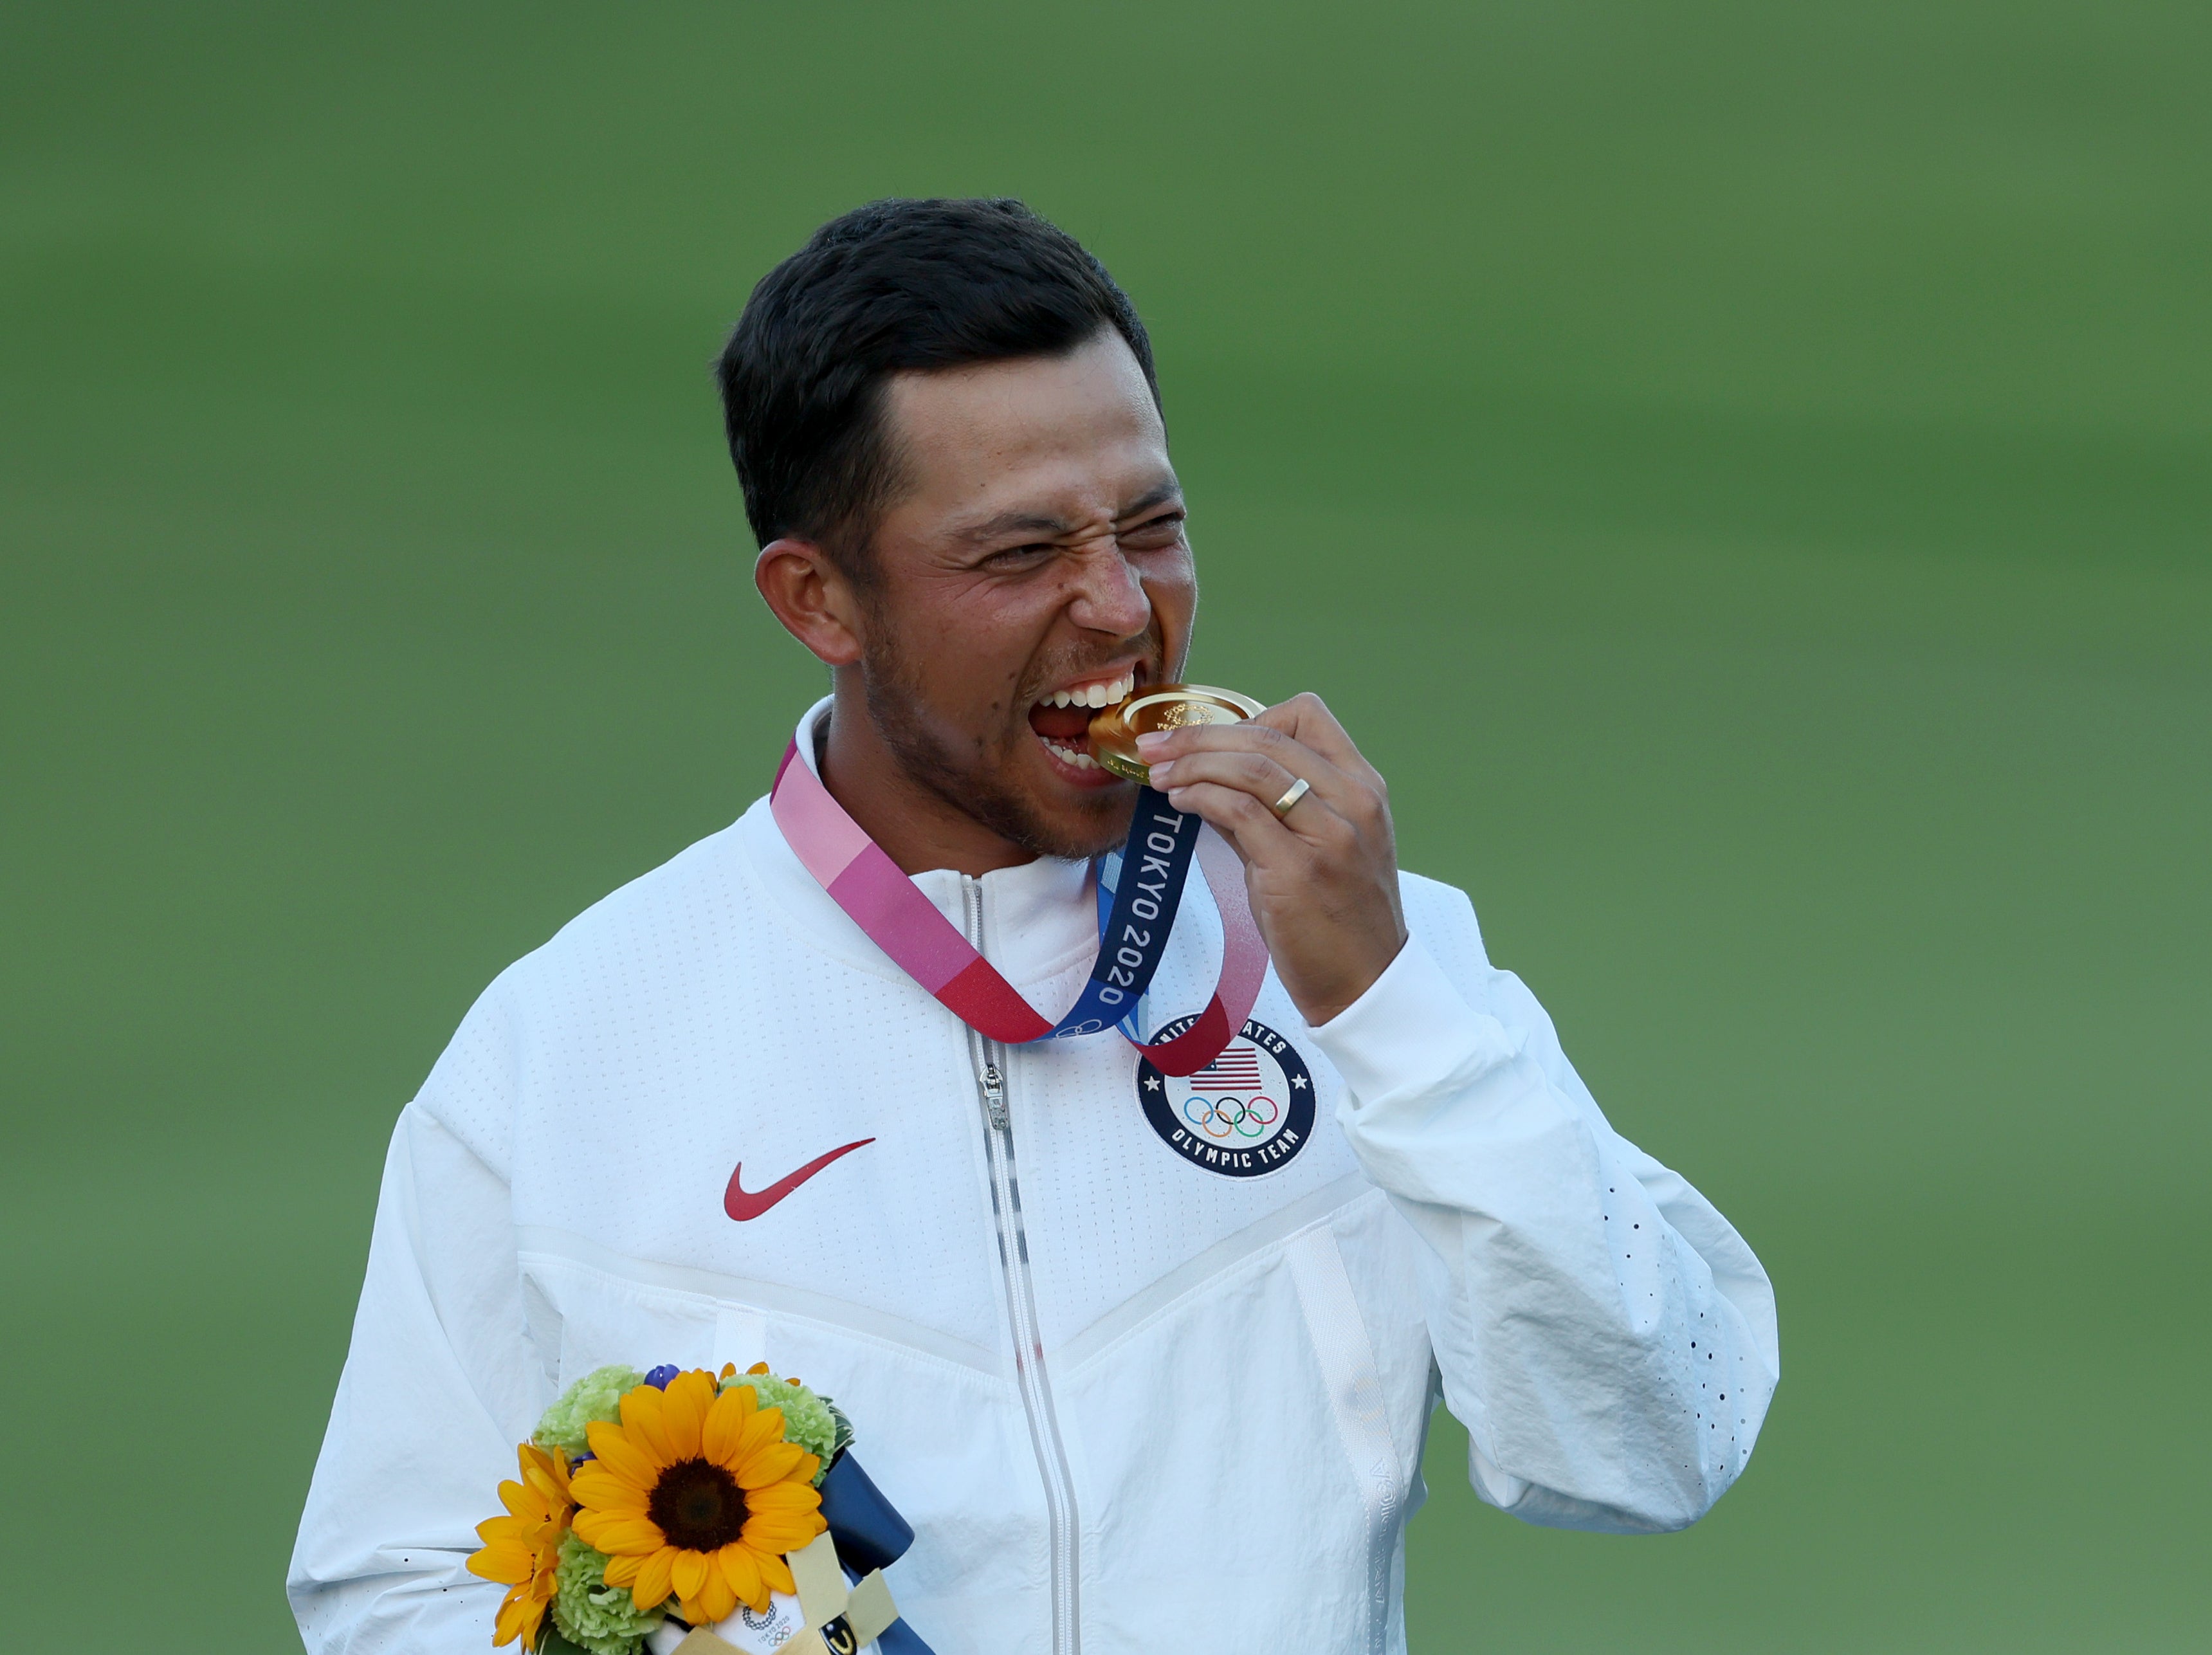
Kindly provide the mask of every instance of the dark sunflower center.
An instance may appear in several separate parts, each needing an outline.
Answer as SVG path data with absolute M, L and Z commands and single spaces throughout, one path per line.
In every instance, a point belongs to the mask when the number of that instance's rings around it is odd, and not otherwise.
M 659 1476 L 648 1501 L 648 1515 L 673 1546 L 684 1549 L 710 1552 L 737 1539 L 747 1518 L 747 1509 L 742 1491 L 727 1470 L 704 1459 L 694 1458 L 670 1466 Z

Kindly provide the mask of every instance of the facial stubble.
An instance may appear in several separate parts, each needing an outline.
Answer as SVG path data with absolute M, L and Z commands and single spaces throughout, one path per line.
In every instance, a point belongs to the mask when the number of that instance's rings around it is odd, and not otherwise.
M 1035 855 L 1084 860 L 1116 848 L 1125 833 L 1133 801 L 1121 788 L 1099 795 L 1101 809 L 1090 813 L 1097 827 L 1075 837 L 1041 815 L 994 763 L 991 745 L 963 750 L 945 741 L 917 714 L 923 703 L 918 674 L 882 632 L 870 641 L 861 664 L 865 703 L 878 738 L 909 782 Z

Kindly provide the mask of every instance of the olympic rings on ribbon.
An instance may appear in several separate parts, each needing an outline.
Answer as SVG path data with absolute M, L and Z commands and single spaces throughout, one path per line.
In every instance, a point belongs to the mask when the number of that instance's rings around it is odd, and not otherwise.
M 1257 1094 L 1248 1101 L 1233 1097 L 1224 1097 L 1210 1102 L 1196 1095 L 1188 1098 L 1183 1106 L 1185 1119 L 1209 1136 L 1222 1140 L 1234 1135 L 1253 1140 L 1261 1136 L 1279 1119 L 1280 1108 L 1272 1098 Z

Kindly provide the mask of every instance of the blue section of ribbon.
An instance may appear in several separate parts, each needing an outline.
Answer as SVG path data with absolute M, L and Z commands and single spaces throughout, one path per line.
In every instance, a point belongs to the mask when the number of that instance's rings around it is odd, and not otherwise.
M 1143 995 L 1160 964 L 1187 882 L 1200 825 L 1199 818 L 1172 808 L 1161 793 L 1142 788 L 1110 893 L 1102 869 L 1099 900 L 1107 910 L 1102 924 L 1100 950 L 1091 975 L 1075 1006 L 1043 1039 L 1099 1032 L 1121 1023 L 1133 1026 Z
M 848 1451 L 838 1457 L 820 1483 L 821 1510 L 848 1579 L 855 1581 L 872 1570 L 886 1567 L 910 1548 L 915 1533 Z M 933 1655 L 927 1644 L 902 1617 L 879 1635 L 874 1646 L 883 1655 Z
M 915 1531 L 872 1482 L 849 1451 L 839 1456 L 820 1483 L 821 1509 L 842 1560 L 861 1573 L 887 1567 L 903 1555 L 914 1542 Z
M 1118 891 L 1123 853 L 1115 850 L 1100 858 L 1097 865 L 1097 924 L 1101 939 L 1107 934 L 1114 901 Z M 1146 996 L 1140 995 L 1135 1009 L 1121 1019 L 1117 1027 L 1133 1044 L 1146 1044 L 1142 1031 L 1148 1020 L 1146 1012 Z

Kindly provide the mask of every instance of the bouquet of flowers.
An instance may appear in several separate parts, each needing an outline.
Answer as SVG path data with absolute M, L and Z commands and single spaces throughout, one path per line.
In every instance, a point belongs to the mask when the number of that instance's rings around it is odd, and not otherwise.
M 577 1379 L 552 1403 L 518 1454 L 521 1480 L 499 1485 L 507 1513 L 477 1525 L 483 1547 L 466 1564 L 471 1573 L 510 1587 L 495 1620 L 494 1645 L 520 1642 L 535 1655 L 844 1655 L 875 1642 L 888 1655 L 929 1655 L 926 1646 L 901 1622 L 880 1571 L 910 1545 L 913 1533 L 851 1458 L 852 1426 L 836 1405 L 793 1378 L 775 1379 L 763 1362 L 749 1372 L 602 1367 Z

